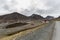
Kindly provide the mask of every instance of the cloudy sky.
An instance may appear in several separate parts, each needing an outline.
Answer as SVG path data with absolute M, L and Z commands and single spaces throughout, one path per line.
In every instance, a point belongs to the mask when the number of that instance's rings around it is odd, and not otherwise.
M 9 14 L 7 13 L 14 12 L 15 11 L 20 12 L 25 9 L 30 9 L 31 7 L 36 8 L 38 9 L 47 11 L 47 13 L 42 13 L 44 14 L 40 13 L 43 17 L 44 16 L 49 15 L 57 17 L 58 16 L 60 16 L 60 0 L 0 0 L 0 15 Z M 25 14 L 28 15 L 30 14 Z M 23 12 L 23 14 L 24 14 L 24 13 Z

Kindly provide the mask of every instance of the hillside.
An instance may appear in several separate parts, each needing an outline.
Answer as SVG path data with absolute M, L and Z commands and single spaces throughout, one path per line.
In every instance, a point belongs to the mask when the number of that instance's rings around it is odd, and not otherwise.
M 32 20 L 43 20 L 45 19 L 41 16 L 37 14 L 32 14 L 32 15 L 28 17 Z
M 0 16 L 0 22 L 14 22 L 19 21 L 23 21 L 28 19 L 28 17 L 19 13 L 15 12 L 12 13 Z

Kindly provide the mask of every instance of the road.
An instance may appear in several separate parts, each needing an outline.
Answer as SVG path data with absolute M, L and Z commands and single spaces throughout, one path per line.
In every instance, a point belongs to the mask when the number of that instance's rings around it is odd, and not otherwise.
M 45 24 L 43 28 L 43 25 L 41 29 L 41 26 L 37 26 L 37 28 L 34 28 L 30 30 L 28 30 L 24 32 L 21 33 L 23 33 L 24 36 L 19 36 L 22 35 L 22 34 L 13 35 L 14 36 L 11 35 L 10 37 L 6 37 L 1 39 L 0 40 L 55 40 L 56 37 L 55 36 L 57 32 L 56 33 L 56 26 L 58 26 L 60 25 L 59 23 L 60 22 L 55 22 L 57 23 L 53 22 L 50 23 L 49 22 L 46 26 Z M 60 27 L 57 28 L 58 29 Z M 24 35 L 25 33 L 26 35 Z M 34 30 L 34 31 L 33 32 L 33 30 Z M 58 31 L 59 30 L 57 30 L 57 31 Z M 30 31 L 30 32 L 29 33 L 29 31 Z M 26 32 L 27 32 L 27 33 L 26 34 Z M 59 25 L 58 25 L 58 24 L 59 24 Z
M 31 34 L 26 35 L 23 37 L 19 38 L 19 37 L 14 40 L 60 40 L 60 21 L 57 21 L 53 23 L 48 25 L 48 26 L 45 27 L 41 29 L 39 29 L 35 31 L 30 33 Z
M 52 35 L 52 31 L 55 25 L 54 23 L 51 24 L 50 22 L 46 27 L 39 29 L 26 35 L 21 37 L 18 37 L 14 40 L 50 40 Z
M 55 24 L 55 26 L 53 34 L 52 40 L 60 40 L 60 21 L 57 21 Z

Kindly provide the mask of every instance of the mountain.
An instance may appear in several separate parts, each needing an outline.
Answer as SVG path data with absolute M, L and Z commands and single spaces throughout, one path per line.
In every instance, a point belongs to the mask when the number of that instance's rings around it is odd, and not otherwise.
M 46 19 L 49 20 L 54 19 L 54 17 L 52 16 L 47 16 Z
M 35 20 L 42 20 L 45 19 L 41 16 L 36 14 L 32 14 L 30 17 L 30 19 Z
M 60 16 L 58 17 L 59 19 L 60 17 Z
M 0 20 L 5 21 L 9 21 L 7 22 L 12 21 L 19 21 L 17 20 L 21 21 L 29 19 L 28 18 L 28 17 L 19 13 L 15 12 L 12 13 L 0 16 Z
M 9 22 L 24 22 L 34 20 L 43 20 L 45 19 L 41 16 L 37 14 L 33 14 L 30 16 L 26 16 L 21 14 L 17 12 L 14 12 L 12 13 L 0 16 L 0 24 L 2 22 L 6 22 L 4 23 Z

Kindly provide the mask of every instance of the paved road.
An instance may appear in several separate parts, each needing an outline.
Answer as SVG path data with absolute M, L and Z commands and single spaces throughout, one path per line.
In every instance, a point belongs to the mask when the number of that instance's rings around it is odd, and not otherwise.
M 52 40 L 60 40 L 60 21 L 57 21 L 55 25 L 55 27 Z
M 14 39 L 6 39 L 9 40 L 51 40 L 52 39 L 52 35 L 55 27 L 55 23 L 51 22 L 53 23 L 48 23 L 46 26 L 45 24 L 43 28 L 38 28 L 37 30 L 33 31 L 32 31 L 29 33 L 23 36 L 18 36 L 14 38 L 16 39 L 12 38 Z M 40 27 L 42 26 L 37 26 Z M 39 24 L 39 23 L 38 22 L 38 24 Z M 5 39 L 4 38 L 4 40 L 5 40 Z
M 53 29 L 54 25 L 55 27 L 54 23 L 50 24 L 52 23 L 49 24 L 45 27 L 37 30 L 26 35 L 21 37 L 18 37 L 14 40 L 51 40 L 51 34 L 53 33 L 51 33 Z

